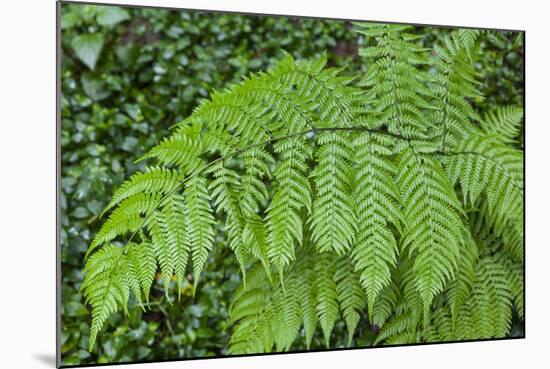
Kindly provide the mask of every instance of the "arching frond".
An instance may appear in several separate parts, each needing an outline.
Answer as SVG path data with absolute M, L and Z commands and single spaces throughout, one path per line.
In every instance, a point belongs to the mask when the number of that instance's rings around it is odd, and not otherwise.
M 471 102 L 482 100 L 475 67 L 479 32 L 468 30 L 453 31 L 431 49 L 424 46 L 425 38 L 408 26 L 365 24 L 357 26 L 367 45 L 360 50 L 368 69 L 358 82 L 340 68 L 328 68 L 326 54 L 316 60 L 298 61 L 287 54 L 268 71 L 251 75 L 204 100 L 159 143 L 140 159 L 147 161 L 145 169 L 133 175 L 118 188 L 103 212 L 109 214 L 90 245 L 82 290 L 92 309 L 90 350 L 109 316 L 120 309 L 125 310 L 131 295 L 138 301 L 147 301 L 158 267 L 167 296 L 173 279 L 180 292 L 190 269 L 195 291 L 213 247 L 230 247 L 242 272 L 242 282 L 233 297 L 229 311 L 232 334 L 227 349 L 230 354 L 281 351 L 317 344 L 319 336 L 329 348 L 334 332 L 346 329 L 349 346 L 358 332 L 376 332 L 375 345 L 507 336 L 513 319 L 523 318 L 523 153 L 516 142 L 523 118 L 521 107 L 498 108 L 481 118 Z
M 492 227 L 495 232 L 506 237 L 508 241 L 506 247 L 514 258 L 521 260 L 523 256 L 523 156 L 521 152 L 501 143 L 492 136 L 478 135 L 471 135 L 457 145 L 456 152 L 446 156 L 443 160 L 452 183 L 460 183 L 465 203 L 474 206 L 482 193 L 487 201 L 483 201 L 480 211 L 487 226 Z
M 366 306 L 366 296 L 361 286 L 359 275 L 353 269 L 351 261 L 346 257 L 342 257 L 337 263 L 337 268 L 335 272 L 334 278 L 336 285 L 338 299 L 346 325 L 348 334 L 348 346 L 351 345 L 356 328 L 361 318 L 363 310 Z
M 365 134 L 355 138 L 353 145 L 356 169 L 355 174 L 355 188 L 352 195 L 356 202 L 356 216 L 358 220 L 357 240 L 352 251 L 352 257 L 356 270 L 360 272 L 361 283 L 368 296 L 369 315 L 373 315 L 375 302 L 379 294 L 391 282 L 391 267 L 397 265 L 397 245 L 394 232 L 390 229 L 392 225 L 400 229 L 401 217 L 401 211 L 399 207 L 399 191 L 394 179 L 397 170 L 392 159 L 393 152 L 388 148 L 388 141 L 380 136 Z
M 86 302 L 92 306 L 92 322 L 90 330 L 90 337 L 89 346 L 91 350 L 94 346 L 98 335 L 108 317 L 121 308 L 127 313 L 127 305 L 131 291 L 139 301 L 142 293 L 147 295 L 152 283 L 156 266 L 146 245 L 130 244 L 125 249 L 112 245 L 107 245 L 92 256 L 86 265 L 85 272 L 87 277 L 81 288 L 86 297 Z
M 437 96 L 437 109 L 432 112 L 431 116 L 437 123 L 439 135 L 437 140 L 441 150 L 445 150 L 469 133 L 474 126 L 473 122 L 481 120 L 469 100 L 480 100 L 484 96 L 478 91 L 479 84 L 476 80 L 476 73 L 474 64 L 477 54 L 474 47 L 478 32 L 469 30 L 460 30 L 445 37 L 443 45 L 435 45 L 433 63 L 438 72 L 433 74 L 431 88 Z
M 511 144 L 516 142 L 521 130 L 521 126 L 524 116 L 522 108 L 514 106 L 503 106 L 496 109 L 485 114 L 481 122 L 481 128 L 487 135 L 496 135 L 501 142 L 507 144 Z
M 311 211 L 311 186 L 306 174 L 307 168 L 306 161 L 309 157 L 309 152 L 304 138 L 294 138 L 287 140 L 280 141 L 275 144 L 274 150 L 280 154 L 280 161 L 274 172 L 274 176 L 278 184 L 274 191 L 272 199 L 267 211 L 267 223 L 269 248 L 268 255 L 277 272 L 282 273 L 283 269 L 295 258 L 294 244 L 301 243 L 303 232 L 303 220 L 300 213 L 304 210 Z
M 456 270 L 461 247 L 463 243 L 462 234 L 465 230 L 462 218 L 462 208 L 440 163 L 431 158 L 419 156 L 411 147 L 404 150 L 399 159 L 398 176 L 398 182 L 404 207 L 404 246 L 408 248 L 410 254 L 414 255 L 415 283 L 423 301 L 425 318 L 427 318 L 430 305 L 435 295 L 442 291 L 447 282 L 453 278 Z
M 339 312 L 337 286 L 333 278 L 336 269 L 336 265 L 330 257 L 330 253 L 323 253 L 318 256 L 314 268 L 317 276 L 315 280 L 317 314 L 324 337 L 326 346 L 329 347 L 330 336 L 332 332 L 334 325 L 338 318 Z
M 369 69 L 359 84 L 368 88 L 364 99 L 371 107 L 369 126 L 377 127 L 385 125 L 390 132 L 412 139 L 427 139 L 435 132 L 432 122 L 426 119 L 426 111 L 433 108 L 430 98 L 433 94 L 425 83 L 428 78 L 426 71 L 419 67 L 428 64 L 427 50 L 415 41 L 419 38 L 406 32 L 411 28 L 400 25 L 378 24 L 366 24 L 358 24 L 358 32 L 366 36 L 371 45 L 360 49 L 358 54 L 366 59 Z
M 148 216 L 152 214 L 156 208 L 160 206 L 162 198 L 162 194 L 154 192 L 152 193 L 143 192 L 128 198 L 121 202 L 118 206 L 110 215 L 96 235 L 86 255 L 90 254 L 95 248 L 114 239 L 118 236 L 133 232 L 135 233 L 143 227 Z
M 194 287 L 196 288 L 200 275 L 206 261 L 208 254 L 213 247 L 214 235 L 213 225 L 215 221 L 209 203 L 210 199 L 210 195 L 207 191 L 206 181 L 203 177 L 195 176 L 186 183 L 184 202 L 185 206 L 186 227 L 188 234 L 188 241 L 187 248 L 191 251 L 193 263 L 194 283 Z
M 157 166 L 149 167 L 143 172 L 138 172 L 132 176 L 120 186 L 109 203 L 105 208 L 102 213 L 103 214 L 124 200 L 144 192 L 166 194 L 170 193 L 179 186 L 181 179 L 177 172 L 177 171 Z
M 355 206 L 355 201 L 352 200 L 351 189 L 353 182 L 351 166 L 348 160 L 351 156 L 351 148 L 345 135 L 331 133 L 322 133 L 318 139 L 319 148 L 318 153 L 318 165 L 312 174 L 315 180 L 316 191 L 311 220 L 312 234 L 312 240 L 320 252 L 332 251 L 340 255 L 344 254 L 351 246 L 354 240 L 354 235 L 356 231 Z

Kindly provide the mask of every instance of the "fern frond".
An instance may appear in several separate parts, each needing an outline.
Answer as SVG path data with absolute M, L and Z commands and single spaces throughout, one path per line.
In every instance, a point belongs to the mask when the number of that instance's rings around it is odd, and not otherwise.
M 306 345 L 309 349 L 317 326 L 317 314 L 316 291 L 315 284 L 316 274 L 311 264 L 312 263 L 306 264 L 303 271 L 298 275 L 298 283 L 296 293 L 301 302 L 302 323 L 303 323 Z
M 240 196 L 240 206 L 245 217 L 254 215 L 258 213 L 261 205 L 267 204 L 268 194 L 264 179 L 269 179 L 271 175 L 269 168 L 274 162 L 272 155 L 263 149 L 253 148 L 245 152 L 241 155 L 245 172 L 241 177 L 241 187 L 239 192 Z
M 314 107 L 319 111 L 316 120 L 318 127 L 335 126 L 353 126 L 354 120 L 354 111 L 358 98 L 363 94 L 360 90 L 350 85 L 354 78 L 340 75 L 342 68 L 324 68 L 326 61 L 326 54 L 314 61 L 296 61 L 289 54 L 267 73 L 288 89 L 295 89 L 299 96 L 315 103 Z
M 487 207 L 481 209 L 486 221 L 498 234 L 507 236 L 506 247 L 514 258 L 521 260 L 523 252 L 523 156 L 521 152 L 501 143 L 492 136 L 472 135 L 457 144 L 456 153 L 446 156 L 443 160 L 452 183 L 458 182 L 461 187 L 465 202 L 471 205 L 479 204 L 478 200 L 481 194 L 485 193 Z
M 290 350 L 298 339 L 309 348 L 318 332 L 329 347 L 334 328 L 346 327 L 349 346 L 361 321 L 366 317 L 374 330 L 381 329 L 374 342 L 388 344 L 507 336 L 510 330 L 513 311 L 523 318 L 523 152 L 513 146 L 522 122 L 521 108 L 500 108 L 480 119 L 471 102 L 482 99 L 474 65 L 477 55 L 477 31 L 455 31 L 432 50 L 422 46 L 423 35 L 411 33 L 409 26 L 360 24 L 357 29 L 368 39 L 360 53 L 368 61 L 368 70 L 358 84 L 340 68 L 327 68 L 327 55 L 312 61 L 296 61 L 288 54 L 268 71 L 252 75 L 205 100 L 162 141 L 141 158 L 154 162 L 122 184 L 103 212 L 111 212 L 89 247 L 83 292 L 92 309 L 91 350 L 109 314 L 126 309 L 131 294 L 140 302 L 147 301 L 158 265 L 167 296 L 173 278 L 180 292 L 190 263 L 195 291 L 218 233 L 232 251 L 244 276 L 229 309 L 232 331 L 228 353 L 253 353 Z M 128 235 L 124 247 L 117 246 Z
M 202 160 L 200 160 L 199 156 L 202 152 L 202 147 L 201 140 L 189 134 L 182 129 L 180 129 L 171 136 L 164 139 L 161 143 L 154 147 L 143 157 L 139 160 L 155 158 L 164 165 L 176 165 L 184 171 L 184 173 L 189 174 L 193 172 L 202 165 Z
M 450 331 L 455 331 L 457 325 L 459 313 L 463 305 L 469 297 L 476 279 L 476 271 L 478 256 L 478 251 L 477 246 L 471 236 L 466 236 L 466 241 L 460 251 L 458 263 L 458 268 L 455 279 L 449 284 L 447 292 L 448 301 L 453 329 Z
M 320 252 L 334 252 L 340 255 L 344 254 L 350 247 L 354 240 L 354 235 L 357 228 L 355 214 L 355 203 L 352 199 L 351 188 L 353 182 L 351 166 L 347 158 L 351 157 L 351 148 L 347 140 L 347 136 L 331 132 L 321 134 L 318 138 L 318 165 L 312 174 L 315 180 L 315 199 L 313 203 L 313 210 L 311 219 L 312 235 L 312 240 Z
M 470 55 L 472 49 L 473 50 L 476 45 L 477 40 L 481 32 L 480 30 L 470 29 L 460 29 L 456 32 L 458 32 L 458 38 L 466 50 L 470 59 L 472 58 L 471 53 Z
M 197 284 L 208 255 L 213 246 L 214 236 L 213 224 L 215 223 L 214 217 L 209 203 L 210 199 L 210 195 L 207 191 L 206 180 L 199 176 L 195 176 L 187 182 L 185 190 L 185 208 L 186 224 L 188 235 L 188 247 L 192 254 L 194 279 L 194 288 L 196 289 Z
M 459 314 L 458 320 L 461 324 L 456 325 L 454 335 L 456 339 L 463 340 L 467 340 L 476 337 L 479 339 L 478 334 L 478 328 L 480 323 L 476 321 L 474 315 L 474 311 L 476 308 L 476 302 L 471 294 L 468 300 L 462 305 L 461 310 Z
M 434 119 L 437 123 L 440 149 L 445 149 L 449 146 L 453 146 L 457 140 L 459 140 L 469 133 L 473 127 L 473 122 L 480 120 L 479 116 L 468 100 L 479 100 L 484 98 L 477 88 L 479 84 L 476 80 L 476 72 L 474 66 L 476 54 L 473 50 L 478 32 L 469 30 L 459 30 L 446 37 L 443 46 L 434 46 L 435 57 L 433 63 L 438 72 L 432 76 L 433 81 L 432 88 L 437 98 L 438 109 L 432 113 Z
M 366 292 L 368 300 L 369 315 L 373 315 L 374 304 L 381 290 L 390 284 L 391 276 L 390 267 L 396 266 L 398 250 L 394 234 L 390 229 L 392 225 L 400 228 L 401 218 L 401 212 L 399 208 L 399 192 L 394 180 L 396 169 L 391 158 L 393 153 L 388 147 L 388 142 L 381 137 L 367 134 L 357 136 L 353 142 L 356 169 L 355 176 L 355 189 L 352 195 L 356 200 L 357 206 L 356 211 L 358 222 L 357 239 L 351 254 L 355 267 L 361 274 L 361 283 Z
M 235 353 L 258 352 L 270 351 L 274 345 L 278 351 L 288 350 L 299 334 L 303 323 L 308 342 L 310 341 L 317 323 L 316 310 L 316 291 L 313 284 L 315 278 L 312 267 L 315 258 L 314 254 L 309 253 L 307 249 L 301 248 L 300 258 L 284 276 L 284 281 L 279 281 L 272 285 L 268 282 L 268 276 L 265 269 L 259 267 L 253 268 L 249 275 L 247 284 L 242 284 L 236 292 L 230 310 L 230 322 L 236 323 L 230 342 L 229 351 Z M 259 349 L 259 351 L 250 351 L 253 349 Z
M 114 239 L 118 236 L 131 232 L 136 232 L 143 227 L 147 216 L 151 215 L 157 207 L 161 204 L 162 194 L 154 192 L 150 193 L 142 192 L 126 199 L 120 203 L 110 215 L 94 238 L 94 239 L 88 250 L 86 255 L 88 255 L 97 247 Z
M 480 260 L 476 277 L 476 283 L 473 289 L 473 298 L 475 302 L 475 308 L 472 313 L 476 326 L 475 337 L 481 338 L 504 337 L 509 333 L 511 323 L 512 309 L 512 298 L 508 284 L 507 276 L 503 268 L 490 257 L 486 257 Z
M 403 304 L 396 309 L 400 312 L 383 326 L 374 343 L 375 345 L 385 340 L 389 344 L 401 344 L 417 342 L 418 340 L 418 333 L 417 329 L 419 317 L 414 311 L 407 308 L 406 304 Z
M 380 327 L 384 325 L 384 324 L 392 314 L 394 312 L 400 296 L 400 291 L 395 281 L 390 284 L 380 291 L 369 314 L 369 320 L 373 326 Z
M 167 215 L 162 211 L 156 211 L 153 214 L 148 225 L 148 229 L 151 239 L 151 245 L 153 249 L 160 268 L 161 274 L 166 296 L 168 296 L 168 291 L 171 279 L 174 273 L 174 269 L 176 257 L 176 250 L 174 246 L 179 247 L 183 245 L 177 245 L 172 242 L 170 242 L 168 233 L 170 229 L 174 229 L 172 222 L 171 224 L 172 219 L 167 219 Z
M 425 320 L 428 315 L 430 305 L 435 295 L 442 291 L 446 283 L 454 277 L 457 266 L 460 249 L 462 242 L 462 232 L 466 231 L 461 216 L 462 208 L 450 183 L 446 176 L 440 163 L 431 158 L 420 156 L 410 148 L 404 150 L 399 159 L 397 181 L 401 192 L 401 196 L 404 207 L 404 215 L 405 223 L 403 244 L 414 257 L 415 283 L 423 301 Z
M 86 276 L 81 288 L 84 293 L 86 301 L 92 308 L 92 322 L 90 330 L 89 351 L 94 348 L 97 337 L 108 317 L 122 308 L 127 313 L 127 302 L 132 291 L 139 300 L 141 296 L 140 286 L 150 287 L 150 273 L 138 272 L 134 263 L 135 258 L 126 256 L 126 249 L 111 245 L 107 245 L 92 256 L 87 263 L 84 271 Z M 131 251 L 136 248 L 140 248 L 144 246 L 132 244 L 129 248 L 129 254 L 143 252 L 138 250 Z M 150 268 L 150 257 L 140 262 L 139 267 Z
M 453 325 L 453 319 L 449 310 L 446 306 L 439 306 L 432 315 L 432 323 L 423 333 L 424 339 L 428 342 L 432 342 L 451 341 L 456 339 L 454 326 Z
M 513 299 L 513 303 L 517 311 L 518 316 L 522 319 L 524 318 L 524 286 L 523 267 L 522 263 L 513 261 L 506 253 L 501 250 L 494 252 L 494 261 L 499 264 L 506 273 L 507 277 L 507 285 Z
M 118 267 L 118 262 L 121 255 L 113 255 L 115 262 L 108 264 L 108 261 L 104 261 L 102 267 L 107 268 L 108 273 L 101 282 L 93 279 L 88 279 L 93 287 L 86 291 L 87 296 L 87 301 L 92 307 L 92 323 L 90 331 L 90 337 L 89 346 L 92 351 L 98 334 L 107 318 L 118 310 L 118 305 L 126 306 L 128 299 L 128 286 L 125 281 L 125 276 L 118 271 L 124 270 Z M 113 253 L 111 249 L 107 247 L 100 251 L 103 253 Z M 97 253 L 99 259 L 100 253 Z
M 273 308 L 271 302 L 271 294 L 269 289 L 266 289 L 269 285 L 264 268 L 255 268 L 247 275 L 247 285 L 242 284 L 236 292 L 229 312 L 230 322 L 237 322 L 232 334 L 229 344 L 229 352 L 234 354 L 243 353 L 258 353 L 270 351 L 274 344 L 271 323 L 273 320 Z
M 279 163 L 274 172 L 274 177 L 278 183 L 267 211 L 266 221 L 268 231 L 269 257 L 275 269 L 279 274 L 295 257 L 294 244 L 300 244 L 303 236 L 303 221 L 301 216 L 302 208 L 310 212 L 312 199 L 310 182 L 306 176 L 308 168 L 306 161 L 310 155 L 304 138 L 294 138 L 277 142 L 274 146 L 274 151 L 280 155 Z
M 314 268 L 317 275 L 315 282 L 317 310 L 318 317 L 323 333 L 326 347 L 329 347 L 330 336 L 335 323 L 338 318 L 339 313 L 337 287 L 333 277 L 336 269 L 336 264 L 331 260 L 329 252 L 318 255 Z
M 348 334 L 348 346 L 351 345 L 356 328 L 361 318 L 362 313 L 366 305 L 366 296 L 361 286 L 359 275 L 353 269 L 351 261 L 346 257 L 342 257 L 337 262 L 337 268 L 334 276 L 339 304 L 341 308 L 342 314 L 346 323 Z
M 261 142 L 267 140 L 270 135 L 270 127 L 273 114 L 268 111 L 266 106 L 260 105 L 249 99 L 243 99 L 239 90 L 241 87 L 238 86 L 223 93 L 213 93 L 210 100 L 205 102 L 195 110 L 192 119 L 208 122 L 208 126 L 215 130 L 219 127 L 231 132 L 233 136 L 237 136 L 242 143 L 248 143 Z
M 515 143 L 520 132 L 524 116 L 522 108 L 514 106 L 505 106 L 503 107 L 499 107 L 493 111 L 486 113 L 481 121 L 481 129 L 488 135 L 496 135 L 502 143 L 507 144 Z
M 386 126 L 390 132 L 412 139 L 425 139 L 434 133 L 431 122 L 426 117 L 425 109 L 432 109 L 431 97 L 432 93 L 426 84 L 428 77 L 425 71 L 421 67 L 428 63 L 427 50 L 407 34 L 408 27 L 397 25 L 385 25 L 364 23 L 358 25 L 358 32 L 366 36 L 368 41 L 375 44 L 359 50 L 359 54 L 368 60 L 369 69 L 359 84 L 368 88 L 365 99 L 372 107 L 370 125 L 375 127 Z
M 149 295 L 154 279 L 157 268 L 157 264 L 154 252 L 150 243 L 146 242 L 144 243 L 127 245 L 127 255 L 130 272 L 127 276 L 137 276 L 136 280 L 130 281 L 133 286 L 132 290 L 138 301 L 142 301 L 142 295 L 149 304 Z
M 133 175 L 119 187 L 114 194 L 112 199 L 102 212 L 101 215 L 105 214 L 109 210 L 122 201 L 128 198 L 143 192 L 166 194 L 170 193 L 176 189 L 180 184 L 181 179 L 177 172 L 177 171 L 157 166 L 155 166 L 146 168 L 144 172 L 139 172 Z
M 188 228 L 186 226 L 186 219 L 188 216 L 182 196 L 174 196 L 174 198 L 165 205 L 157 219 L 160 223 L 160 230 L 163 234 L 162 236 L 158 235 L 154 236 L 154 241 L 159 252 L 161 248 L 166 250 L 166 253 L 159 253 L 159 261 L 163 257 L 170 258 L 173 263 L 173 273 L 176 278 L 176 282 L 178 289 L 178 298 L 185 279 L 186 269 L 190 253 Z M 171 266 L 167 266 L 167 270 L 163 273 L 166 288 L 172 275 L 170 271 Z M 161 246 L 157 243 L 166 241 L 166 245 Z M 171 262 L 167 260 L 163 263 L 168 264 Z
M 299 280 L 297 276 L 284 281 L 284 290 L 281 288 L 277 289 L 273 297 L 273 301 L 276 312 L 275 317 L 272 323 L 272 327 L 276 349 L 278 351 L 287 351 L 298 336 L 300 328 L 302 324 L 301 297 L 298 293 Z
M 243 231 L 242 238 L 245 247 L 250 250 L 251 255 L 258 259 L 262 264 L 270 280 L 271 280 L 272 268 L 269 253 L 269 246 L 267 238 L 267 228 L 262 218 L 256 214 L 248 216 L 245 220 L 245 227 Z
M 214 200 L 214 204 L 218 212 L 223 212 L 226 216 L 226 229 L 230 248 L 233 250 L 241 268 L 243 274 L 243 278 L 246 278 L 246 266 L 250 259 L 250 251 L 246 246 L 243 241 L 242 235 L 245 228 L 245 223 L 244 216 L 239 205 L 239 198 L 238 191 L 241 186 L 239 176 L 237 172 L 229 167 L 222 161 L 213 166 L 211 170 L 213 171 L 215 179 L 210 183 L 209 187 L 212 192 L 212 197 Z
M 524 311 L 524 288 L 523 265 L 520 263 L 511 263 L 509 262 L 505 264 L 507 269 L 509 273 L 508 276 L 510 291 L 513 297 L 515 306 L 518 314 L 521 319 L 524 319 L 525 314 Z

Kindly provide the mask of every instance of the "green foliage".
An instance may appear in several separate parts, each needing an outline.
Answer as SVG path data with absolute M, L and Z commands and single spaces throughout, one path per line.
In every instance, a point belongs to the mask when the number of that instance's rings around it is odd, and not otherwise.
M 206 271 L 194 297 L 192 283 L 184 282 L 180 291 L 174 277 L 169 284 L 170 299 L 165 298 L 162 274 L 158 272 L 151 290 L 151 304 L 145 312 L 130 296 L 129 317 L 120 312 L 112 315 L 105 325 L 96 351 L 88 352 L 89 321 L 83 296 L 79 292 L 83 279 L 84 254 L 102 222 L 109 214 L 98 217 L 124 179 L 137 172 L 148 170 L 145 161 L 134 162 L 169 133 L 169 126 L 186 116 L 209 91 L 220 88 L 250 72 L 268 68 L 280 55 L 280 49 L 284 47 L 300 58 L 319 56 L 324 50 L 330 49 L 329 64 L 340 65 L 348 61 L 359 67 L 358 61 L 348 58 L 354 55 L 355 36 L 344 22 L 250 16 L 155 9 L 137 9 L 62 3 L 61 16 L 62 27 L 61 48 L 62 130 L 61 134 L 62 280 L 62 360 L 65 365 L 148 360 L 217 355 L 222 354 L 230 332 L 226 327 L 227 306 L 238 283 L 238 264 L 223 248 L 214 247 L 206 262 Z M 93 33 L 102 34 L 103 45 L 93 71 L 80 60 L 72 46 L 74 38 Z M 98 15 L 104 8 L 118 14 L 121 10 L 130 16 L 114 24 L 104 25 L 99 23 Z M 261 227 L 248 227 L 245 231 L 249 236 L 253 230 L 261 239 Z M 224 240 L 218 236 L 214 241 L 217 246 Z M 174 303 L 173 296 L 180 296 L 179 303 Z M 214 231 L 219 234 L 221 226 L 217 224 Z
M 328 345 L 331 333 L 337 320 L 342 316 L 346 323 L 348 334 L 348 344 L 350 344 L 360 318 L 360 314 L 366 305 L 365 297 L 357 276 L 349 259 L 345 257 L 339 257 L 333 253 L 317 253 L 311 245 L 304 245 L 298 250 L 296 262 L 292 264 L 281 281 L 271 285 L 264 268 L 258 267 L 249 274 L 246 287 L 243 283 L 236 293 L 230 311 L 230 322 L 236 322 L 229 346 L 229 353 L 249 353 L 268 352 L 274 349 L 281 351 L 288 350 L 299 335 L 301 327 L 305 333 L 306 345 L 310 346 L 317 324 L 322 328 L 325 345 Z
M 488 49 L 487 34 L 424 32 L 417 27 L 360 27 L 367 60 L 354 59 L 346 70 L 326 66 L 342 64 L 334 52 L 302 62 L 330 46 L 315 28 L 318 20 L 298 27 L 284 19 L 223 16 L 211 18 L 181 11 L 170 17 L 163 10 L 129 10 L 131 18 L 101 25 L 97 11 L 66 28 L 64 70 L 63 145 L 64 209 L 74 209 L 70 214 L 64 210 L 64 321 L 80 324 L 62 332 L 64 351 L 73 355 L 65 362 L 100 362 L 328 347 L 509 336 L 523 318 L 522 243 L 523 204 L 521 135 L 522 113 L 514 99 L 489 102 L 485 56 L 479 51 Z M 82 33 L 100 31 L 105 41 L 93 71 L 72 56 L 71 39 Z M 71 290 L 83 277 L 69 269 L 79 265 L 90 241 L 83 289 L 93 311 L 90 341 L 82 297 Z M 271 67 L 267 72 L 253 75 L 204 101 L 192 112 L 198 98 L 246 75 L 248 70 Z M 354 40 L 355 35 L 336 25 L 325 28 L 341 39 Z M 285 40 L 315 34 L 315 49 Z M 240 43 L 244 41 L 268 46 L 256 55 Z M 282 46 L 294 54 L 274 63 L 275 50 Z M 103 209 L 107 215 L 100 230 L 96 215 Z M 168 139 L 166 127 L 179 120 Z M 126 269 L 108 271 L 116 261 Z M 255 18 L 254 32 L 244 31 Z M 81 350 L 96 344 L 92 353 Z M 104 194 L 114 193 L 110 202 Z
M 445 160 L 449 176 L 453 184 L 459 182 L 464 198 L 464 203 L 474 207 L 481 194 L 487 195 L 482 200 L 485 204 L 483 212 L 483 218 L 486 227 L 491 227 L 492 231 L 506 239 L 505 247 L 515 259 L 521 261 L 523 257 L 523 153 L 503 144 L 497 139 L 480 132 L 476 135 L 467 136 L 465 141 L 456 146 L 458 150 Z
M 147 300 L 156 269 L 156 262 L 151 248 L 146 245 L 129 244 L 123 249 L 113 245 L 106 246 L 92 256 L 86 266 L 85 272 L 87 277 L 82 287 L 86 296 L 86 302 L 93 307 L 93 316 L 90 334 L 90 348 L 94 347 L 97 334 L 109 316 L 117 311 L 117 306 L 122 306 L 128 315 L 127 307 L 130 291 L 140 303 L 143 292 Z
M 243 284 L 234 297 L 229 320 L 235 324 L 229 353 L 248 353 L 289 350 L 304 325 L 307 346 L 318 323 L 326 346 L 341 315 L 346 323 L 350 345 L 368 300 L 369 316 L 384 314 L 382 329 L 375 342 L 402 343 L 439 340 L 502 337 L 510 333 L 513 299 L 511 273 L 480 245 L 483 256 L 476 260 L 473 242 L 486 242 L 469 227 L 469 218 L 482 218 L 482 229 L 490 229 L 500 242 L 491 244 L 491 251 L 522 262 L 522 153 L 495 137 L 511 135 L 510 124 L 492 124 L 493 135 L 488 136 L 477 126 L 479 119 L 467 99 L 480 98 L 470 63 L 475 57 L 477 33 L 452 33 L 433 59 L 437 74 L 415 73 L 430 61 L 426 50 L 401 26 L 359 25 L 361 32 L 376 44 L 360 53 L 371 61 L 367 76 L 359 83 L 366 91 L 352 86 L 352 78 L 343 76 L 339 68 L 325 68 L 326 57 L 311 61 L 295 61 L 289 54 L 266 73 L 255 74 L 204 102 L 187 118 L 177 124 L 174 132 L 143 157 L 180 173 L 183 188 L 175 187 L 167 194 L 162 187 L 149 186 L 117 204 L 92 243 L 91 249 L 124 234 L 136 235 L 144 245 L 153 245 L 164 280 L 175 273 L 179 285 L 192 249 L 195 287 L 212 246 L 214 219 L 206 186 L 211 190 L 213 207 L 224 214 L 224 235 L 242 270 Z M 119 304 L 124 309 L 133 280 L 129 278 L 123 291 L 94 301 L 90 350 L 103 323 Z M 170 170 L 135 174 L 122 185 L 123 193 L 145 178 L 166 175 L 168 183 L 172 178 Z M 99 278 L 92 267 L 84 283 L 92 287 L 112 278 L 108 267 Z M 398 291 L 388 300 L 377 300 L 396 283 Z M 486 202 L 486 211 L 466 211 L 481 201 Z M 309 284 L 299 280 L 307 275 L 304 268 L 314 271 Z M 244 168 L 235 165 L 237 157 L 243 157 Z M 314 167 L 306 178 L 306 160 Z M 496 116 L 501 122 L 514 111 Z M 269 277 L 275 271 L 280 277 L 274 281 Z M 95 296 L 93 289 L 85 291 L 86 296 Z M 148 232 L 136 232 L 149 224 Z M 519 234 L 510 237 L 511 228 Z M 361 155 L 352 155 L 354 147 Z
M 76 54 L 81 61 L 92 70 L 94 69 L 103 47 L 104 41 L 103 35 L 93 33 L 76 37 L 73 39 L 72 46 Z
M 523 109 L 513 106 L 503 106 L 505 107 L 500 107 L 493 111 L 487 113 L 481 123 L 482 130 L 489 135 L 496 135 L 503 143 L 512 144 L 519 135 L 522 127 L 521 126 L 523 119 Z
M 397 255 L 398 251 L 396 238 L 390 227 L 396 227 L 401 232 L 402 214 L 399 204 L 401 196 L 394 180 L 398 167 L 389 159 L 392 155 L 392 142 L 386 137 L 365 134 L 357 137 L 353 142 L 355 156 L 354 160 L 357 164 L 358 168 L 355 175 L 355 188 L 358 195 L 356 199 L 358 226 L 356 243 L 351 255 L 355 268 L 360 273 L 360 280 L 368 299 L 369 316 L 375 316 L 375 302 L 381 291 L 391 283 L 391 268 L 397 265 Z
M 405 227 L 402 247 L 414 256 L 414 282 L 422 300 L 425 319 L 428 319 L 430 308 L 434 297 L 442 291 L 447 281 L 452 280 L 457 267 L 457 262 L 464 230 L 464 225 L 461 216 L 461 206 L 439 162 L 431 158 L 421 157 L 412 148 L 405 148 L 399 159 L 397 182 L 402 194 Z

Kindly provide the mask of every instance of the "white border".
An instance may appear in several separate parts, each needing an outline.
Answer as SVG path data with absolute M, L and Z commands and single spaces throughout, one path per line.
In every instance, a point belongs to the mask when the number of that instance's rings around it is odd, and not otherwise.
M 550 138 L 548 112 L 549 89 L 547 13 L 540 2 L 514 1 L 394 1 L 321 0 L 313 1 L 279 0 L 275 1 L 241 0 L 195 0 L 119 1 L 112 2 L 148 5 L 356 19 L 518 29 L 527 30 L 527 251 L 527 338 L 523 340 L 438 345 L 224 359 L 148 364 L 141 364 L 140 368 L 254 368 L 309 367 L 332 368 L 344 365 L 372 367 L 473 368 L 483 367 L 516 368 L 539 362 L 548 362 L 546 355 L 549 329 L 548 266 L 550 255 L 545 229 L 548 217 L 548 153 L 546 141 Z M 53 367 L 55 343 L 55 7 L 54 0 L 12 1 L 3 3 L 0 13 L 0 86 L 2 93 L 0 109 L 0 193 L 1 267 L 0 338 L 0 367 L 9 368 L 21 367 L 28 368 Z

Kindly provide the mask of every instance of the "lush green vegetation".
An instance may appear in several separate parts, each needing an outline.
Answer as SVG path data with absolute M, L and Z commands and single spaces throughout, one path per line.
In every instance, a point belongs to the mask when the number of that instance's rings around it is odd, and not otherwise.
M 147 162 L 134 162 L 169 134 L 168 128 L 186 117 L 214 89 L 220 90 L 252 71 L 266 70 L 283 57 L 281 49 L 287 50 L 298 60 L 316 60 L 327 49 L 328 66 L 348 66 L 342 73 L 349 75 L 365 75 L 368 65 L 358 56 L 356 45 L 370 45 L 373 41 L 353 31 L 348 23 L 266 17 L 250 17 L 141 9 L 137 10 L 65 5 L 62 11 L 62 91 L 62 260 L 63 264 L 62 339 L 63 362 L 67 364 L 143 360 L 225 354 L 236 324 L 228 320 L 231 300 L 242 294 L 241 279 L 242 266 L 227 244 L 223 220 L 232 221 L 227 209 L 216 217 L 212 232 L 212 251 L 193 261 L 196 271 L 203 270 L 195 294 L 193 269 L 174 271 L 174 282 L 150 268 L 147 278 L 154 278 L 147 309 L 143 309 L 146 301 L 131 300 L 126 318 L 122 312 L 110 315 L 98 339 L 96 351 L 88 352 L 90 325 L 89 312 L 79 291 L 83 282 L 84 255 L 103 222 L 98 217 L 124 179 L 137 171 L 145 171 Z M 481 83 L 479 89 L 487 98 L 470 100 L 476 112 L 488 111 L 496 105 L 522 105 L 521 42 L 513 34 L 486 33 L 479 36 L 480 57 L 474 65 Z M 329 326 L 334 325 L 330 347 L 346 346 L 349 336 L 346 331 L 355 331 L 353 345 L 370 345 L 376 340 L 378 328 L 373 322 L 354 318 L 355 306 L 349 306 L 346 322 L 329 319 L 321 322 L 326 335 Z M 435 44 L 444 45 L 443 39 L 449 36 L 449 30 L 416 27 L 408 32 L 425 36 L 416 41 L 430 47 Z M 309 331 L 298 337 L 291 348 L 325 347 L 322 331 Z M 521 320 L 515 312 L 513 335 L 521 334 Z M 251 285 L 263 276 L 251 272 L 249 280 Z M 290 347 L 291 341 L 276 343 L 281 348 Z M 159 271 L 172 270 L 166 260 Z M 119 251 L 109 247 L 94 253 L 93 257 L 103 250 Z M 285 258 L 281 258 L 281 269 L 285 268 Z M 200 191 L 201 183 L 195 183 L 195 189 Z M 268 256 L 264 261 L 272 262 L 274 257 Z M 276 272 L 272 281 L 279 280 Z

